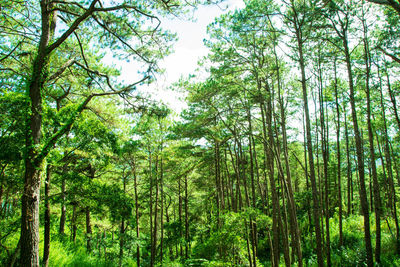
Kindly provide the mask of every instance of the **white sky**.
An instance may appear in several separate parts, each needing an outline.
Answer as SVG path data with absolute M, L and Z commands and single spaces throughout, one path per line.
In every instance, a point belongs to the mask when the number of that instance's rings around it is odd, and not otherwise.
M 186 106 L 183 100 L 178 99 L 183 97 L 177 92 L 167 89 L 171 84 L 177 81 L 182 77 L 186 77 L 190 74 L 194 74 L 197 67 L 198 60 L 207 55 L 208 49 L 204 46 L 203 41 L 207 36 L 206 32 L 208 24 L 212 23 L 215 18 L 228 11 L 243 7 L 245 6 L 242 0 L 228 0 L 218 5 L 205 6 L 201 6 L 195 11 L 193 16 L 197 21 L 187 21 L 180 19 L 164 20 L 161 27 L 177 34 L 178 40 L 173 47 L 174 52 L 165 58 L 163 61 L 159 62 L 159 66 L 166 70 L 163 74 L 157 77 L 157 81 L 148 86 L 142 86 L 140 90 L 147 93 L 151 93 L 152 97 L 157 100 L 160 100 L 169 105 L 174 111 L 178 113 Z M 132 63 L 122 63 L 121 76 L 122 80 L 129 81 L 132 76 L 133 69 Z

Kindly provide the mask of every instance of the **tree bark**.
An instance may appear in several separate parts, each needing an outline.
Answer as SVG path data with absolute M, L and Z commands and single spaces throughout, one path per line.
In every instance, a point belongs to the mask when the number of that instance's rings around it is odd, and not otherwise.
M 39 152 L 38 147 L 41 139 L 42 117 L 42 92 L 44 84 L 48 75 L 49 53 L 48 55 L 47 47 L 54 34 L 56 19 L 55 11 L 49 12 L 53 7 L 52 1 L 46 0 L 40 1 L 41 15 L 41 35 L 38 48 L 38 51 L 32 66 L 32 72 L 27 91 L 30 100 L 29 113 L 27 117 L 25 169 L 24 186 L 24 190 L 22 198 L 21 223 L 21 241 L 20 264 L 23 266 L 39 266 L 39 207 L 40 195 L 41 173 L 43 166 L 43 157 L 38 156 Z
M 44 219 L 45 223 L 44 228 L 44 245 L 43 262 L 43 266 L 48 267 L 49 262 L 50 242 L 50 218 L 50 212 L 49 193 L 50 189 L 51 173 L 51 169 L 50 165 L 47 165 L 46 171 L 45 190 L 45 197 L 44 201 L 45 209 Z

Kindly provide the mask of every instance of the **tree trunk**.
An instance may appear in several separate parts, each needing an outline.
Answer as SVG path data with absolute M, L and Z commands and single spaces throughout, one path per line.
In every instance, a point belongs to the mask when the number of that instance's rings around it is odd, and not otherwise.
M 154 226 L 152 239 L 153 239 L 152 245 L 151 249 L 152 253 L 151 255 L 152 257 L 151 261 L 154 266 L 155 262 L 155 261 L 157 253 L 157 241 L 158 221 L 158 210 L 159 194 L 159 190 L 158 171 L 158 164 L 159 164 L 158 160 L 158 156 L 156 153 L 155 164 L 155 172 L 156 170 L 155 179 L 155 188 L 156 186 L 154 209 Z
M 39 266 L 39 210 L 40 192 L 41 176 L 43 161 L 43 156 L 39 155 L 39 146 L 41 137 L 42 121 L 42 92 L 44 84 L 48 75 L 48 69 L 49 56 L 47 51 L 47 47 L 54 34 L 56 21 L 56 16 L 55 11 L 49 12 L 53 7 L 54 3 L 48 0 L 40 0 L 41 16 L 41 35 L 37 54 L 33 62 L 31 78 L 27 87 L 30 103 L 27 119 L 26 132 L 26 145 L 25 166 L 24 189 L 22 198 L 21 221 L 21 243 L 20 262 L 21 266 Z
M 252 129 L 251 118 L 250 107 L 248 107 L 247 110 L 247 118 L 249 126 L 249 136 L 248 141 L 249 139 L 250 172 L 251 183 L 252 199 L 252 206 L 255 210 L 256 208 L 256 195 L 254 173 L 254 159 L 253 148 L 251 147 L 255 146 L 255 145 L 252 138 Z M 256 261 L 257 239 L 257 229 L 256 218 L 252 218 L 252 216 L 250 216 L 250 225 L 251 241 L 253 253 L 253 259 L 254 267 L 256 267 Z
M 62 200 L 61 207 L 61 212 L 59 228 L 59 234 L 64 235 L 65 231 L 66 214 L 66 210 L 65 199 L 66 201 L 65 191 L 66 185 L 65 180 L 66 179 L 62 178 L 61 193 L 61 202 Z
M 297 262 L 299 267 L 303 266 L 302 258 L 301 237 L 300 231 L 297 219 L 297 215 L 295 202 L 292 184 L 292 177 L 290 169 L 288 147 L 287 141 L 286 118 L 283 95 L 281 96 L 282 87 L 281 83 L 280 72 L 280 68 L 276 51 L 275 42 L 273 48 L 275 62 L 277 69 L 278 94 L 278 98 L 280 109 L 281 122 L 282 130 L 282 138 L 284 158 L 286 167 L 286 183 L 287 193 L 290 215 L 291 223 L 293 230 L 293 241 L 294 245 L 297 255 Z
M 185 188 L 185 241 L 186 239 L 185 248 L 185 259 L 188 259 L 189 257 L 189 250 L 190 246 L 189 235 L 189 217 L 188 198 L 188 178 L 186 174 L 185 176 L 184 186 Z
M 91 222 L 90 209 L 88 205 L 85 210 L 86 216 L 86 236 L 87 250 L 89 254 L 92 250 L 91 242 L 92 238 L 92 229 Z
M 123 259 L 124 253 L 124 244 L 125 226 L 125 217 L 126 216 L 122 215 L 120 227 L 120 235 L 119 250 L 119 266 L 122 266 Z M 124 172 L 122 175 L 123 183 L 123 191 L 125 195 L 126 193 L 126 177 Z M 123 171 L 125 172 L 125 170 Z
M 337 121 L 336 128 L 336 136 L 337 158 L 337 168 L 338 190 L 338 196 L 339 216 L 339 247 L 343 247 L 343 209 L 342 202 L 341 169 L 341 160 L 340 137 L 340 114 L 339 97 L 337 81 L 337 59 L 335 55 L 334 62 L 334 81 L 335 94 L 336 116 Z
M 353 186 L 352 185 L 352 167 L 350 159 L 350 148 L 349 150 L 350 143 L 348 130 L 347 117 L 346 112 L 345 110 L 344 115 L 345 130 L 346 150 L 347 172 L 347 216 L 348 216 L 353 213 L 352 194 L 353 196 L 352 190 Z
M 371 64 L 370 59 L 370 53 L 368 41 L 367 31 L 367 27 L 366 22 L 364 16 L 364 9 L 363 11 L 363 17 L 362 21 L 364 37 L 363 39 L 364 49 L 364 61 L 366 69 L 366 76 L 365 80 L 366 84 L 367 111 L 367 117 L 368 135 L 370 155 L 371 167 L 372 176 L 373 182 L 373 190 L 375 213 L 375 222 L 376 226 L 375 237 L 376 241 L 375 246 L 375 262 L 379 264 L 380 262 L 381 240 L 381 207 L 380 190 L 378 180 L 377 169 L 376 164 L 374 142 L 371 115 L 371 101 L 370 82 L 369 84 L 370 76 L 370 68 Z M 371 206 L 373 202 L 371 197 Z
M 137 162 L 133 161 L 133 168 L 134 186 L 135 204 L 135 210 L 136 228 L 136 237 L 138 242 L 139 240 L 139 233 L 140 235 L 139 226 L 139 213 L 138 194 L 137 189 L 138 185 L 137 184 L 136 167 L 136 163 Z M 136 253 L 137 263 L 137 267 L 140 267 L 140 246 L 141 245 L 137 244 Z
M 303 96 L 304 111 L 305 115 L 306 129 L 307 147 L 308 155 L 309 171 L 312 191 L 313 199 L 313 214 L 315 226 L 317 258 L 318 266 L 322 267 L 324 264 L 322 252 L 322 243 L 320 223 L 320 217 L 321 219 L 320 211 L 319 192 L 318 192 L 315 173 L 314 159 L 311 132 L 311 124 L 308 105 L 308 98 L 306 81 L 305 66 L 305 62 L 303 54 L 303 43 L 302 30 L 297 17 L 293 18 L 296 32 L 296 38 L 298 47 L 300 71 L 301 71 L 301 81 Z M 293 10 L 295 9 L 293 6 Z
M 321 141 L 322 154 L 323 160 L 323 164 L 324 184 L 325 190 L 324 194 L 325 214 L 326 240 L 325 247 L 327 266 L 331 266 L 331 255 L 330 242 L 329 213 L 329 183 L 328 178 L 329 180 L 328 173 L 328 145 L 327 130 L 325 126 L 325 115 L 323 90 L 322 79 L 321 58 L 320 51 L 320 47 L 318 47 L 318 72 L 319 88 L 318 93 L 319 95 L 320 113 Z
M 351 61 L 347 37 L 347 32 L 343 31 L 341 36 L 343 44 L 349 82 L 349 93 L 354 132 L 355 136 L 356 148 L 357 164 L 359 179 L 360 183 L 359 184 L 360 200 L 361 208 L 364 219 L 364 235 L 366 251 L 367 259 L 367 267 L 373 267 L 373 261 L 370 229 L 368 204 L 367 195 L 365 184 L 364 159 L 363 161 L 363 148 L 361 136 L 359 129 L 358 124 L 356 109 L 355 97 L 353 81 L 353 77 L 351 65 Z
M 165 195 L 164 197 L 163 176 L 163 160 L 162 156 L 163 146 L 163 142 L 161 142 L 161 147 L 160 154 L 161 152 L 160 159 L 160 191 L 161 197 L 160 202 L 161 200 L 160 211 L 160 229 L 161 233 L 160 240 L 160 264 L 163 265 L 163 251 L 164 231 L 164 206 L 164 201 Z
M 154 258 L 153 245 L 154 247 L 153 241 L 154 243 L 153 234 L 153 179 L 152 160 L 151 148 L 152 147 L 148 146 L 149 160 L 149 174 L 150 186 L 149 195 L 150 193 L 149 200 L 149 209 L 150 229 L 150 246 L 151 244 L 150 253 L 150 267 L 153 267 L 154 265 Z
M 385 112 L 385 108 L 383 100 L 383 93 L 381 87 L 380 94 L 380 101 L 384 126 L 384 152 L 386 163 L 386 167 L 388 176 L 389 192 L 392 197 L 389 198 L 391 211 L 395 222 L 396 230 L 396 251 L 399 256 L 400 254 L 400 227 L 397 215 L 396 198 L 396 191 L 394 183 L 393 173 L 392 168 L 392 164 L 389 141 L 389 137 L 388 133 L 386 117 Z
M 76 239 L 76 235 L 77 227 L 76 223 L 77 217 L 77 213 L 76 208 L 77 210 L 77 205 L 75 201 L 73 204 L 72 202 L 73 208 L 73 209 L 71 221 L 72 230 L 71 233 L 71 239 L 75 244 Z
M 49 195 L 50 187 L 51 173 L 51 169 L 50 165 L 47 165 L 46 171 L 45 190 L 45 197 L 44 201 L 45 209 L 44 219 L 45 223 L 44 228 L 44 245 L 43 262 L 43 266 L 48 267 L 49 262 L 50 242 L 50 218 L 50 210 Z

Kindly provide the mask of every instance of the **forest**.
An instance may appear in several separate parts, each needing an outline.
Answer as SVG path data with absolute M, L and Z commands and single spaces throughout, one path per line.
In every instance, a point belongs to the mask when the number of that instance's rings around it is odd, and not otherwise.
M 215 5 L 222 1 L 196 0 L 0 0 L 0 266 L 182 266 L 400 266 L 400 131 L 400 78 L 400 2 L 396 0 L 245 0 L 242 8 L 223 13 L 207 27 L 208 37 L 203 41 L 210 53 L 199 61 L 198 71 L 170 85 L 170 89 L 185 96 L 186 108 L 178 115 L 168 104 L 149 98 L 143 88 L 154 83 L 163 71 L 158 63 L 173 51 L 176 34 L 163 28 L 163 18 L 174 17 L 189 19 L 191 11 L 203 5 Z M 127 83 L 120 79 L 121 69 L 114 64 L 105 64 L 105 56 L 128 62 L 138 71 L 131 74 L 135 82 Z

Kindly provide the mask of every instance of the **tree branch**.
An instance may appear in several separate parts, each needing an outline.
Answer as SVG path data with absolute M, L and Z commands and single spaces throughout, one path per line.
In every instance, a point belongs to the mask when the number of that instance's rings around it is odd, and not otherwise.
M 22 44 L 22 41 L 20 41 L 9 53 L 2 58 L 1 57 L 0 62 L 6 59 Z
M 61 136 L 62 136 L 71 129 L 72 125 L 88 104 L 94 97 L 103 96 L 115 95 L 123 93 L 132 90 L 135 85 L 142 83 L 150 78 L 150 76 L 145 76 L 144 78 L 117 91 L 106 92 L 100 93 L 94 93 L 86 97 L 79 106 L 76 110 L 67 121 L 63 127 L 55 133 L 52 136 L 42 148 L 39 154 L 35 158 L 35 163 L 37 163 L 44 159 L 47 155 L 52 147 L 54 146 Z
M 398 63 L 400 63 L 400 58 L 395 55 L 390 53 L 386 51 L 382 48 L 379 46 L 377 47 L 375 47 L 379 50 L 385 54 L 385 55 L 390 57 L 390 58 Z
M 81 16 L 77 18 L 67 30 L 53 43 L 47 47 L 46 52 L 49 54 L 55 49 L 63 43 L 78 27 L 80 23 L 86 19 L 94 12 L 96 3 L 100 0 L 93 0 L 89 7 Z
M 55 79 L 59 77 L 66 69 L 74 64 L 75 60 L 76 59 L 71 59 L 65 63 L 60 69 L 49 77 L 48 81 L 54 80 Z
M 368 2 L 377 4 L 382 5 L 390 6 L 391 7 L 400 15 L 400 3 L 393 0 L 367 0 Z

